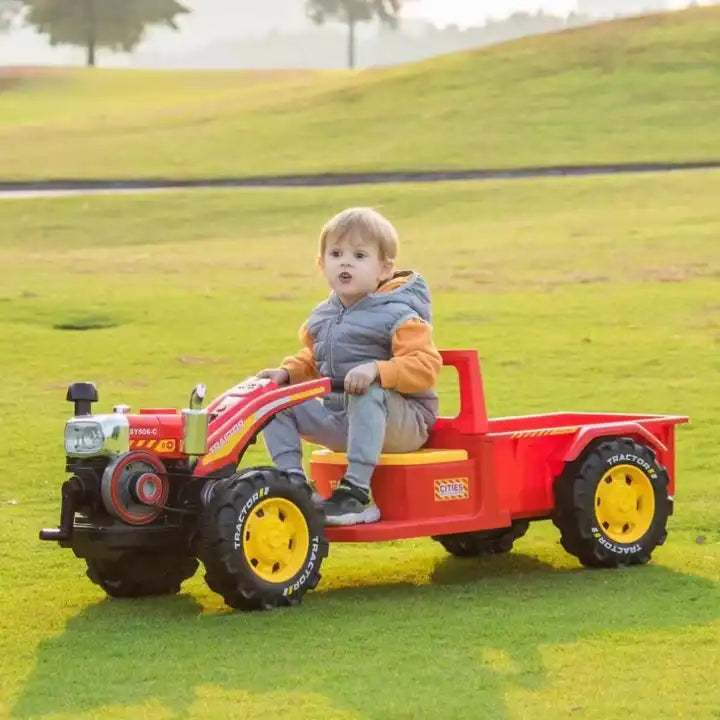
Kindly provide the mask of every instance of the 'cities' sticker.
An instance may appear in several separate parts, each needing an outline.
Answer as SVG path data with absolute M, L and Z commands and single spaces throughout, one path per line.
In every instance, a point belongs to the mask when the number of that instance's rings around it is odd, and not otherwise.
M 435 479 L 434 483 L 434 493 L 435 501 L 458 500 L 468 499 L 470 494 L 469 491 L 469 479 L 466 477 L 462 478 Z

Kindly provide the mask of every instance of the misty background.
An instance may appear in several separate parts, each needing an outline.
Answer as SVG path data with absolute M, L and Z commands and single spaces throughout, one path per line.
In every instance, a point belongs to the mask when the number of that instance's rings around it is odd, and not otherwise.
M 318 26 L 306 16 L 304 0 L 182 0 L 191 12 L 178 18 L 178 32 L 165 28 L 148 28 L 144 39 L 132 53 L 117 53 L 104 49 L 98 50 L 98 65 L 107 67 L 232 69 L 297 68 L 339 69 L 346 66 L 347 27 L 337 21 Z M 588 24 L 612 17 L 678 9 L 692 5 L 713 3 L 682 0 L 460 0 L 405 0 L 399 25 L 396 29 L 374 22 L 359 24 L 356 36 L 356 66 L 361 68 L 406 62 L 525 36 Z M 46 37 L 26 27 L 18 27 L 0 36 L 0 65 L 84 65 L 83 48 L 67 46 L 51 47 Z

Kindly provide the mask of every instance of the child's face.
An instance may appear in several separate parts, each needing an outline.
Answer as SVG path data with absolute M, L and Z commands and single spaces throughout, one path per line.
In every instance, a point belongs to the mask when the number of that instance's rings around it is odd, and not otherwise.
M 381 260 L 378 246 L 374 243 L 364 241 L 360 236 L 351 237 L 347 236 L 338 241 L 328 242 L 322 261 L 322 268 L 329 285 L 346 307 L 353 304 L 377 289 L 380 282 L 391 277 L 393 266 L 392 260 Z

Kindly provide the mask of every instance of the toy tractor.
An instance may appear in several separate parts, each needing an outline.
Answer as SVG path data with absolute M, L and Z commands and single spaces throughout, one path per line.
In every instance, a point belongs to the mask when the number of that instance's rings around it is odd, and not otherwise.
M 372 478 L 372 492 L 383 518 L 374 524 L 325 528 L 322 511 L 313 505 L 308 486 L 294 484 L 287 474 L 272 466 L 237 470 L 246 450 L 273 416 L 298 403 L 320 398 L 332 390 L 329 378 L 279 388 L 268 380 L 251 378 L 233 387 L 202 408 L 205 390 L 201 384 L 193 391 L 189 409 L 146 408 L 133 415 L 126 405 L 115 406 L 111 414 L 90 414 L 98 393 L 92 383 L 73 383 L 66 398 L 74 403 L 74 416 L 65 427 L 66 471 L 72 474 L 63 485 L 59 528 L 41 530 L 40 539 L 57 542 L 86 560 L 88 577 L 115 598 L 175 593 L 203 562 L 206 583 L 232 607 L 248 610 L 298 604 L 305 592 L 316 587 L 329 542 L 370 542 L 429 536 L 456 557 L 508 552 L 532 521 L 551 518 L 559 530 L 563 547 L 587 567 L 608 567 L 646 563 L 655 547 L 664 542 L 674 494 L 674 426 L 689 419 L 683 416 L 569 412 L 487 419 L 480 368 L 476 351 L 443 351 L 443 363 L 458 371 L 461 403 L 458 417 L 437 419 L 425 448 L 413 453 L 382 455 Z M 310 474 L 318 491 L 327 497 L 345 473 L 345 455 L 320 449 L 312 454 Z

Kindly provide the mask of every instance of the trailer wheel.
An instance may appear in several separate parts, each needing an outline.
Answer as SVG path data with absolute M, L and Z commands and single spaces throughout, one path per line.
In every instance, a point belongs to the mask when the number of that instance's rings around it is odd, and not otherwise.
M 202 516 L 199 558 L 206 567 L 205 579 L 209 588 L 222 596 L 229 606 L 244 610 L 268 609 L 299 604 L 305 592 L 314 588 L 319 581 L 322 561 L 328 552 L 328 543 L 324 535 L 324 516 L 313 506 L 309 489 L 292 483 L 285 473 L 273 467 L 248 469 L 218 483 Z
M 565 550 L 579 559 L 586 567 L 614 567 L 648 562 L 654 549 L 665 542 L 667 518 L 672 514 L 673 500 L 668 494 L 669 478 L 667 471 L 657 460 L 653 449 L 630 438 L 623 437 L 604 441 L 594 446 L 579 462 L 569 463 L 554 483 L 555 507 L 552 518 L 561 535 L 561 543 Z
M 88 579 L 103 588 L 109 596 L 119 598 L 177 594 L 182 582 L 192 576 L 198 567 L 196 558 L 170 553 L 154 553 L 133 551 L 126 553 L 115 559 L 86 558 Z
M 444 535 L 432 536 L 432 539 L 440 543 L 446 551 L 457 557 L 473 557 L 491 554 L 500 554 L 510 552 L 515 541 L 527 533 L 529 521 L 515 520 L 509 528 Z

